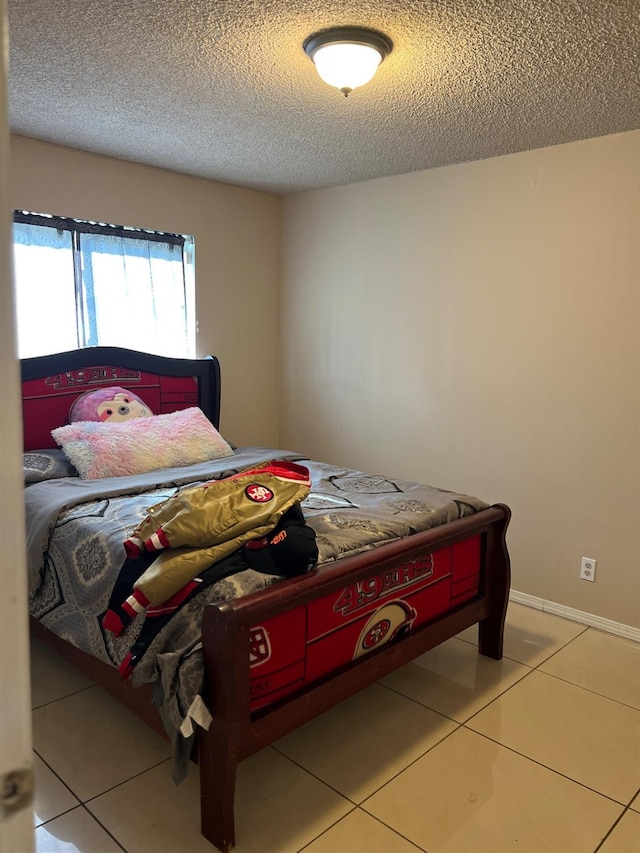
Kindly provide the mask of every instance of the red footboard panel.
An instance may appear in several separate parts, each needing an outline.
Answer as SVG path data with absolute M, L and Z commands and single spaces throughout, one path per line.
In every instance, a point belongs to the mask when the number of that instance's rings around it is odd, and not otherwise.
M 265 620 L 251 628 L 251 666 L 250 673 L 251 709 L 256 710 L 312 683 L 373 650 L 473 598 L 479 593 L 481 536 L 476 536 L 416 559 L 405 562 L 365 579 L 346 585 L 342 589 Z

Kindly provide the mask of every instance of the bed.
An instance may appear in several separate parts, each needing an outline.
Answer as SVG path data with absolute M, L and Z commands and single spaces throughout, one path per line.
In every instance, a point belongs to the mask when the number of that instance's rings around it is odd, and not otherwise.
M 289 450 L 232 447 L 233 454 L 208 465 L 156 473 L 151 480 L 143 479 L 130 496 L 120 477 L 89 481 L 59 474 L 38 476 L 26 488 L 32 630 L 173 744 L 177 768 L 186 758 L 199 763 L 202 834 L 221 851 L 234 847 L 234 790 L 238 762 L 459 632 L 478 623 L 479 653 L 500 659 L 511 573 L 505 538 L 511 510 L 503 504 L 488 506 L 479 499 L 314 461 Z M 144 623 L 144 613 L 116 640 L 100 628 L 107 600 L 125 555 L 120 543 L 147 509 L 189 485 L 226 477 L 273 458 L 308 467 L 313 481 L 310 494 L 301 504 L 307 524 L 313 528 L 320 549 L 317 567 L 291 579 L 257 573 L 229 557 L 228 570 L 164 622 L 128 679 L 118 669 Z M 23 360 L 22 378 L 25 454 L 56 448 L 50 432 L 67 423 L 70 405 L 88 390 L 112 385 L 129 388 L 145 400 L 156 415 L 200 409 L 217 430 L 220 416 L 220 367 L 216 358 L 172 359 L 119 348 L 97 347 Z M 113 525 L 108 537 L 97 523 Z M 87 545 L 76 537 L 92 533 Z

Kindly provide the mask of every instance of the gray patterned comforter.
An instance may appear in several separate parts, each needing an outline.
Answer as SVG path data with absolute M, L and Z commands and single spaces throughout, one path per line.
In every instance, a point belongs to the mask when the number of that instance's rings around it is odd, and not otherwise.
M 266 460 L 287 458 L 300 461 L 310 469 L 313 490 L 301 506 L 308 524 L 315 529 L 319 553 L 319 566 L 454 520 L 486 508 L 487 504 L 476 498 L 426 486 L 307 460 L 298 454 L 269 448 L 241 448 L 231 457 L 186 468 L 166 470 L 140 476 L 97 481 L 80 481 L 76 477 L 33 484 L 26 489 L 27 525 L 31 614 L 50 630 L 91 655 L 110 664 L 118 665 L 134 642 L 142 624 L 139 618 L 117 639 L 100 626 L 114 584 L 125 557 L 123 541 L 145 516 L 149 507 L 173 495 L 180 486 L 223 477 Z M 152 683 L 155 701 L 174 746 L 174 779 L 182 776 L 191 744 L 178 731 L 187 711 L 202 688 L 203 672 L 200 637 L 201 612 L 208 603 L 227 601 L 263 589 L 281 579 L 247 569 L 218 581 L 190 600 L 157 635 L 131 677 L 134 684 Z

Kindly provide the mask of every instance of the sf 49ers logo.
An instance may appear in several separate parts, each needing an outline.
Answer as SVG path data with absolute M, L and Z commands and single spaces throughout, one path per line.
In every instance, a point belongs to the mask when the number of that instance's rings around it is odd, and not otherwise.
M 385 637 L 391 627 L 391 623 L 389 619 L 383 619 L 372 626 L 363 638 L 362 643 L 364 649 L 368 650 L 384 640 Z
M 266 662 L 271 656 L 271 647 L 268 633 L 263 626 L 257 626 L 250 629 L 250 666 L 253 667 Z
M 255 502 L 267 502 L 273 499 L 274 495 L 272 491 L 268 487 L 257 484 L 251 484 L 245 488 L 245 493 L 249 499 Z
M 372 613 L 362 629 L 352 657 L 355 659 L 366 654 L 376 647 L 381 646 L 390 641 L 401 633 L 410 630 L 417 616 L 416 610 L 402 599 L 397 599 L 381 606 Z

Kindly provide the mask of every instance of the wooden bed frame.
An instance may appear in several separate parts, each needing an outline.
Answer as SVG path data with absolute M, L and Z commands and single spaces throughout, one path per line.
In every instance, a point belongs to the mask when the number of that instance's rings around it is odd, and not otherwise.
M 202 636 L 205 677 L 204 699 L 214 719 L 208 731 L 198 728 L 197 759 L 200 769 L 201 833 L 221 851 L 228 851 L 235 845 L 234 800 L 237 763 L 418 656 L 476 623 L 479 627 L 479 652 L 495 659 L 502 658 L 503 631 L 510 585 L 510 566 L 505 537 L 511 510 L 499 503 L 476 514 L 336 562 L 227 604 L 206 606 L 203 617 Z M 255 685 L 251 679 L 249 654 L 251 630 L 325 601 L 337 600 L 346 589 L 373 590 L 384 600 L 379 580 L 453 549 L 464 549 L 469 541 L 478 544 L 476 585 L 451 608 L 412 628 L 308 684 L 304 684 L 266 704 L 256 706 Z M 70 402 L 85 390 L 109 383 L 137 390 L 157 413 L 197 404 L 218 428 L 220 407 L 220 369 L 217 359 L 170 359 L 117 348 L 97 347 L 22 361 L 26 450 L 53 445 L 49 430 L 64 423 Z M 167 736 L 150 698 L 151 688 L 134 688 L 121 680 L 117 671 L 62 640 L 32 619 L 32 632 L 43 639 L 161 735 Z M 193 387 L 177 386 L 173 380 L 186 378 Z

